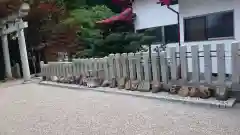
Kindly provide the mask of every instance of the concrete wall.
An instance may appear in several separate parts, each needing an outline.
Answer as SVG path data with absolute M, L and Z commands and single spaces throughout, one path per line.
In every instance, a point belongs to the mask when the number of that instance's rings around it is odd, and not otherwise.
M 159 26 L 171 25 L 172 24 L 177 24 L 177 14 L 167 8 L 166 6 L 161 6 L 161 4 L 157 4 L 157 1 L 159 0 L 135 0 L 134 4 L 133 5 L 133 12 L 136 13 L 137 16 L 135 24 L 135 28 L 136 30 L 141 29 Z M 178 5 L 177 5 L 170 6 L 178 11 Z
M 240 40 L 240 26 L 236 24 L 240 24 L 240 7 L 239 9 L 240 1 L 238 0 L 179 0 L 179 6 L 181 30 L 181 41 L 184 42 L 184 26 L 183 19 L 188 17 L 192 17 L 212 13 L 224 11 L 234 10 L 234 16 L 235 34 L 234 32 L 235 38 L 236 40 Z M 237 6 L 238 4 L 238 8 Z
M 200 50 L 203 50 L 203 45 L 207 44 L 211 44 L 214 51 L 216 48 L 216 44 L 223 43 L 225 44 L 226 51 L 225 54 L 226 56 L 230 56 L 231 49 L 230 44 L 233 42 L 240 41 L 240 24 L 240 10 L 239 6 L 240 4 L 240 0 L 179 0 L 179 5 L 171 7 L 179 9 L 180 17 L 180 35 L 181 45 L 188 46 L 188 50 L 190 53 L 192 45 L 199 45 Z M 197 16 L 218 12 L 225 11 L 229 10 L 234 10 L 234 38 L 232 39 L 206 41 L 188 42 L 184 42 L 184 18 L 192 17 Z M 162 8 L 159 4 L 154 4 L 155 0 L 148 1 L 146 0 L 136 0 L 134 6 L 134 10 L 136 14 L 137 12 L 138 17 L 136 21 L 135 28 L 139 29 L 151 27 L 162 26 L 177 23 L 177 16 L 171 11 L 164 6 Z M 226 57 L 226 72 L 231 74 L 231 62 L 230 57 Z M 217 72 L 217 65 L 216 58 L 213 58 L 213 72 Z M 200 68 L 201 72 L 204 72 L 204 59 L 200 58 L 201 67 Z M 168 47 L 174 47 L 178 46 L 178 43 L 174 43 L 172 44 L 168 44 Z M 160 44 L 155 44 L 152 46 L 152 50 L 157 46 Z M 191 60 L 189 57 L 189 65 L 191 65 Z M 189 70 L 192 71 L 191 66 L 189 66 Z M 161 18 L 161 14 L 163 17 Z M 155 16 L 160 16 L 158 17 Z
M 238 0 L 226 0 L 228 1 L 222 0 L 179 0 L 180 23 L 180 27 L 181 41 L 182 45 L 184 45 L 189 46 L 187 51 L 191 51 L 191 45 L 199 45 L 200 50 L 204 49 L 203 48 L 203 45 L 207 44 L 211 44 L 211 47 L 214 51 L 216 48 L 216 44 L 223 43 L 225 44 L 225 54 L 226 56 L 230 56 L 231 49 L 230 44 L 233 42 L 240 41 L 240 25 L 236 25 L 240 23 L 240 8 L 236 5 L 240 5 L 240 1 Z M 234 39 L 216 40 L 208 41 L 188 42 L 184 42 L 184 18 L 197 16 L 224 11 L 228 11 L 230 10 L 234 10 L 234 28 L 235 26 L 234 33 Z M 226 57 L 226 72 L 231 74 L 231 61 L 230 57 Z M 214 73 L 215 72 L 217 72 L 217 65 L 216 58 L 213 58 L 213 62 L 212 64 Z M 204 69 L 204 60 L 200 58 L 200 62 L 202 63 L 200 68 L 203 73 Z M 168 47 L 175 46 L 176 46 L 176 44 L 172 44 Z M 191 64 L 191 62 L 189 59 L 189 64 Z

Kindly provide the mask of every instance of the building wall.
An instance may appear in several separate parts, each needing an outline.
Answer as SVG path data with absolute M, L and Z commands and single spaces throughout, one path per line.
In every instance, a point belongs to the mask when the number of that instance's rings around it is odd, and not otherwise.
M 240 26 L 236 24 L 240 24 L 240 7 L 239 9 L 240 1 L 238 0 L 179 0 L 179 6 L 181 30 L 181 41 L 184 42 L 184 26 L 183 19 L 188 17 L 192 17 L 206 14 L 224 11 L 234 10 L 234 17 L 235 33 L 234 31 L 235 38 L 236 40 L 240 40 Z M 238 8 L 237 6 L 238 4 Z
M 211 46 L 213 50 L 216 49 L 216 44 L 223 43 L 225 44 L 225 54 L 226 56 L 230 56 L 231 48 L 230 44 L 233 42 L 240 41 L 240 25 L 236 25 L 240 23 L 240 8 L 236 6 L 238 5 L 239 6 L 240 5 L 240 1 L 238 0 L 179 0 L 180 23 L 180 37 L 182 45 L 184 45 L 188 46 L 188 51 L 191 51 L 191 45 L 199 45 L 199 49 L 203 51 L 203 45 L 205 44 L 209 44 L 213 45 Z M 220 12 L 224 11 L 228 11 L 230 10 L 234 10 L 234 38 L 232 39 L 218 40 L 207 41 L 189 42 L 184 42 L 184 18 L 185 18 L 204 15 L 206 14 Z M 227 57 L 226 60 L 226 72 L 231 74 L 231 61 L 230 57 Z M 213 62 L 212 64 L 214 73 L 215 72 L 217 72 L 217 63 L 216 58 L 213 58 Z M 201 68 L 200 68 L 203 73 L 204 70 L 204 62 L 203 58 L 200 58 Z M 169 45 L 169 47 L 174 46 L 176 46 L 176 44 L 171 44 L 173 45 Z M 189 64 L 191 65 L 191 61 L 189 58 Z M 190 68 L 191 71 L 191 66 Z
M 161 6 L 161 4 L 156 4 L 158 3 L 156 2 L 160 0 L 136 0 L 135 1 L 133 5 L 133 12 L 137 15 L 135 23 L 135 28 L 136 30 L 141 29 L 159 26 L 171 25 L 172 24 L 177 24 L 177 14 L 167 8 L 166 6 Z M 174 5 L 171 7 L 178 11 L 178 5 Z
M 230 56 L 231 48 L 230 43 L 240 41 L 240 24 L 240 10 L 239 6 L 240 4 L 240 0 L 179 0 L 179 4 L 176 9 L 179 9 L 180 17 L 180 40 L 182 46 L 187 46 L 189 53 L 191 50 L 191 45 L 198 45 L 200 50 L 203 50 L 203 45 L 208 44 L 212 44 L 212 50 L 216 49 L 216 44 L 223 43 L 225 44 L 225 55 Z M 232 39 L 218 40 L 206 41 L 188 42 L 184 42 L 184 18 L 199 16 L 211 13 L 219 12 L 223 11 L 227 11 L 229 10 L 234 10 L 234 38 Z M 136 0 L 133 8 L 135 12 L 138 15 L 135 26 L 136 29 L 140 29 L 144 28 L 168 25 L 172 24 L 177 23 L 177 16 L 171 11 L 165 7 L 161 7 L 160 5 L 154 3 L 155 0 L 151 0 L 151 3 L 146 0 Z M 226 59 L 226 72 L 231 74 L 231 60 L 229 56 Z M 213 68 L 213 72 L 217 72 L 217 63 L 216 58 L 213 58 L 213 62 L 212 64 Z M 201 72 L 204 72 L 204 62 L 203 58 L 200 58 L 200 68 Z M 166 46 L 170 47 L 178 47 L 178 43 L 173 43 Z M 190 73 L 192 70 L 191 64 L 192 64 L 190 57 L 188 62 Z M 152 50 L 157 46 L 160 44 L 155 44 L 152 46 Z M 160 16 L 163 15 L 162 19 L 155 16 Z M 170 6 L 174 8 L 174 6 Z

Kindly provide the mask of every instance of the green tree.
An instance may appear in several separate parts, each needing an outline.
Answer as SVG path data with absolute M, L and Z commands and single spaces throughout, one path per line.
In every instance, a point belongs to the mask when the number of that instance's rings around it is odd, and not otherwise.
M 134 25 L 125 24 L 119 25 L 114 26 L 114 30 L 107 28 L 100 28 L 100 26 L 97 26 L 96 22 L 110 17 L 116 14 L 105 6 L 99 5 L 92 7 L 83 7 L 75 9 L 70 12 L 70 17 L 63 22 L 64 23 L 70 25 L 75 25 L 79 26 L 79 32 L 78 30 L 79 40 L 84 44 L 84 49 L 79 50 L 77 57 L 100 57 L 108 55 L 111 53 L 124 53 L 140 51 L 143 49 L 141 45 L 150 45 L 155 37 L 142 33 L 134 33 L 134 29 L 128 28 Z M 107 31 L 105 30 L 109 30 L 109 34 L 103 36 L 103 33 Z M 104 27 L 112 27 L 110 25 Z
M 99 49 L 98 51 L 97 49 L 100 44 L 102 44 L 103 40 L 102 30 L 98 28 L 97 29 L 96 22 L 106 18 L 108 18 L 114 15 L 114 14 L 110 9 L 105 6 L 101 5 L 99 5 L 97 6 L 91 7 L 87 6 L 78 8 L 71 11 L 70 12 L 70 17 L 63 21 L 64 24 L 73 25 L 77 25 L 79 29 L 79 30 L 77 33 L 79 37 L 79 40 L 83 43 L 84 47 L 84 50 L 79 51 L 78 56 L 84 56 L 89 57 L 95 56 L 99 55 L 95 53 L 100 53 Z

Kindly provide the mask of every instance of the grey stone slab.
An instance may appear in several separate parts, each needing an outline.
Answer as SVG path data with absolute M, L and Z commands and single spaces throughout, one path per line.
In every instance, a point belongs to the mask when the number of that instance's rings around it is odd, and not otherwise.
M 108 57 L 104 57 L 103 59 L 103 63 L 104 65 L 103 66 L 104 70 L 104 74 L 105 80 L 110 80 L 109 70 Z
M 209 45 L 204 45 L 204 75 L 205 81 L 206 83 L 211 84 L 212 82 L 212 65 L 211 50 L 211 46 Z
M 200 83 L 200 71 L 199 58 L 198 47 L 199 46 L 195 45 L 191 47 L 192 59 L 192 66 L 193 72 L 192 77 L 192 81 L 196 83 Z
M 171 49 L 170 47 L 170 56 L 171 54 L 170 59 L 170 64 L 171 78 L 173 80 L 177 80 L 178 78 L 178 74 L 177 73 L 178 69 L 177 64 L 176 49 L 176 47 L 172 47 Z
M 135 53 L 136 63 L 136 68 L 137 76 L 137 80 L 141 81 L 144 80 L 143 75 L 142 65 L 141 60 L 141 53 Z
M 228 100 L 229 92 L 229 88 L 228 88 L 224 86 L 217 86 L 216 89 L 216 95 L 215 95 L 217 100 L 221 100 L 224 101 Z
M 180 58 L 181 70 L 181 74 L 182 80 L 187 81 L 188 81 L 188 69 L 187 54 L 187 47 L 185 46 L 181 46 L 180 49 Z
M 235 83 L 239 83 L 240 81 L 240 77 L 239 79 L 240 75 L 239 73 L 240 67 L 240 62 L 239 58 L 240 60 L 239 53 L 239 47 L 240 43 L 233 43 L 231 47 L 231 51 L 232 59 L 231 57 L 232 63 L 232 82 Z
M 128 57 L 127 53 L 123 53 L 121 58 L 122 68 L 123 73 L 123 77 L 125 77 L 129 78 L 130 77 L 129 72 L 129 68 Z
M 125 89 L 127 90 L 131 90 L 131 80 L 127 80 L 126 84 L 125 85 Z
M 238 83 L 233 83 L 231 86 L 231 91 L 235 91 L 240 92 L 240 84 Z
M 131 90 L 134 91 L 138 89 L 140 81 L 138 80 L 131 80 Z
M 119 53 L 115 54 L 115 58 L 116 68 L 116 77 L 118 81 L 122 76 L 122 70 L 121 72 L 122 68 L 121 70 L 121 64 L 120 60 L 121 56 Z
M 168 66 L 167 61 L 166 52 L 161 52 L 160 55 L 160 62 L 161 70 L 162 82 L 167 83 L 168 83 L 169 77 L 168 70 Z
M 129 53 L 128 56 L 129 64 L 130 78 L 131 80 L 135 80 L 136 78 L 136 72 L 134 60 L 135 58 L 134 53 Z
M 125 77 L 123 77 L 119 79 L 118 82 L 118 88 L 120 89 L 124 89 L 127 81 L 127 78 Z
M 160 82 L 160 81 L 155 80 L 157 81 L 152 81 L 152 93 L 157 93 L 161 91 L 162 86 Z
M 153 81 L 159 81 L 160 83 L 160 66 L 159 62 L 160 62 L 159 58 L 155 52 L 153 55 L 152 53 L 152 69 L 153 75 L 152 73 L 153 77 Z
M 149 81 L 147 82 L 151 81 L 151 77 L 152 79 L 151 75 L 152 76 L 150 63 L 148 62 L 150 62 L 149 55 L 148 53 L 143 53 L 143 58 L 144 64 L 143 62 L 144 68 L 144 78 L 145 76 L 144 81 Z
M 110 54 L 109 57 L 108 61 L 109 59 L 109 69 L 110 79 L 115 78 L 116 78 L 115 70 L 114 66 L 115 68 L 114 63 L 115 63 L 114 60 L 114 56 L 115 58 L 114 54 Z
M 225 62 L 225 48 L 224 46 L 226 45 L 222 44 L 217 44 L 217 50 L 216 48 L 217 54 L 217 61 L 218 67 L 217 65 L 218 73 L 218 83 L 222 85 L 224 85 L 225 81 L 226 68 L 225 65 L 226 67 Z
M 138 86 L 137 90 L 143 92 L 150 92 L 151 85 L 149 81 L 140 81 Z

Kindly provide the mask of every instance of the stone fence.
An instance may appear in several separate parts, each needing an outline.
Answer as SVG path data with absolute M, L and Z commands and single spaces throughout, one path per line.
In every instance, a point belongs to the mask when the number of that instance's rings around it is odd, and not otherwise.
M 239 47 L 240 43 L 232 43 L 231 48 L 230 56 L 232 74 L 226 74 L 226 66 L 230 66 L 225 63 L 226 57 L 225 53 L 226 53 L 224 44 L 218 44 L 215 50 L 211 50 L 211 45 L 204 45 L 203 50 L 199 50 L 198 46 L 191 46 L 191 50 L 189 53 L 186 46 L 181 46 L 179 49 L 174 47 L 169 49 L 169 51 L 165 52 L 152 53 L 151 58 L 149 58 L 149 54 L 145 52 L 143 53 L 135 53 L 111 54 L 107 57 L 101 58 L 75 59 L 71 62 L 50 62 L 47 64 L 41 64 L 41 75 L 45 77 L 49 80 L 70 83 L 76 83 L 89 86 L 90 87 L 97 87 L 102 86 L 117 87 L 121 89 L 144 91 L 145 92 L 154 92 L 167 91 L 173 94 L 177 94 L 184 96 L 207 98 L 211 96 L 215 96 L 219 99 L 227 99 L 229 90 L 234 90 L 239 88 L 240 64 Z M 212 70 L 213 60 L 217 62 L 217 73 L 213 73 Z M 199 69 L 202 65 L 204 67 L 203 71 Z M 190 66 L 193 71 L 188 71 Z

